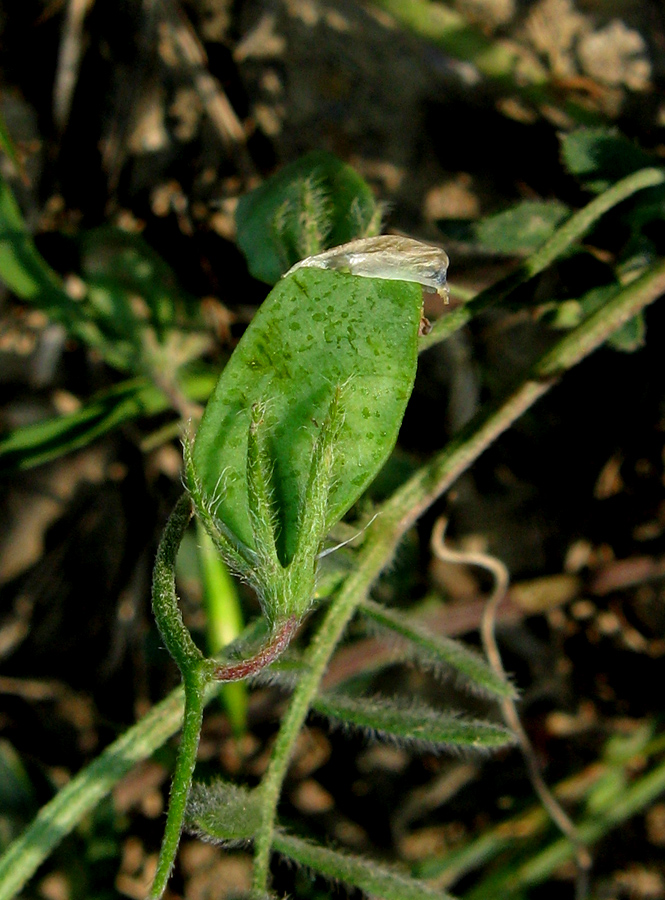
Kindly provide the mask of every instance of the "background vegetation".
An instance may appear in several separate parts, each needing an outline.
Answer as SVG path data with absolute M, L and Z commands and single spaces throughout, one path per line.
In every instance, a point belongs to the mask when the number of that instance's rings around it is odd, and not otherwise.
M 454 4 L 382 0 L 366 7 L 341 0 L 127 2 L 26 0 L 2 9 L 0 233 L 3 529 L 0 551 L 0 847 L 0 897 L 144 897 L 154 871 L 181 713 L 176 674 L 149 613 L 149 583 L 159 534 L 182 489 L 179 437 L 183 420 L 197 416 L 239 337 L 274 280 L 304 251 L 302 222 L 329 223 L 314 239 L 330 245 L 378 226 L 444 245 L 451 258 L 451 309 L 431 295 L 426 310 L 435 328 L 421 343 L 419 373 L 395 455 L 353 514 L 361 525 L 417 473 L 438 470 L 449 494 L 412 497 L 408 525 L 371 595 L 439 643 L 454 636 L 476 645 L 487 584 L 482 572 L 441 562 L 428 549 L 433 523 L 445 513 L 455 546 L 491 552 L 507 564 L 513 584 L 499 615 L 499 643 L 521 697 L 520 711 L 547 780 L 557 788 L 593 855 L 590 894 L 605 897 L 665 897 L 665 772 L 662 709 L 665 552 L 665 371 L 663 355 L 663 291 L 665 13 L 656 1 L 462 0 Z M 351 626 L 326 673 L 325 688 L 394 698 L 398 719 L 323 694 L 300 736 L 285 785 L 272 872 L 276 892 L 296 897 L 405 896 L 574 896 L 573 846 L 547 822 L 516 749 L 486 757 L 444 755 L 441 732 L 417 743 L 403 723 L 422 729 L 427 709 L 463 708 L 468 715 L 491 716 L 487 702 L 440 675 L 421 637 L 409 666 L 382 609 L 371 604 Z M 294 673 L 270 684 L 228 687 L 206 712 L 197 775 L 252 787 L 264 773 Z M 202 533 L 190 531 L 179 558 L 179 585 L 186 624 L 213 653 L 234 639 L 259 611 L 254 595 L 219 568 Z M 185 838 L 171 888 L 189 898 L 230 898 L 250 889 L 251 855 L 243 845 L 225 849 Z M 246 196 L 277 171 L 283 214 L 276 244 Z M 322 595 L 363 565 L 373 545 L 367 541 L 340 553 L 319 588 Z M 326 151 L 310 193 L 302 158 L 311 150 Z M 209 821 L 202 803 L 197 827 L 228 836 L 229 824 Z M 346 187 L 357 201 L 351 215 L 339 215 Z M 352 868 L 359 856 L 378 859 L 384 869 Z M 16 840 L 43 806 L 30 840 Z M 229 809 L 244 796 L 217 788 Z M 313 618 L 299 642 L 305 646 L 321 619 Z M 522 404 L 508 416 L 505 402 L 516 395 Z M 358 730 L 330 727 L 355 718 Z

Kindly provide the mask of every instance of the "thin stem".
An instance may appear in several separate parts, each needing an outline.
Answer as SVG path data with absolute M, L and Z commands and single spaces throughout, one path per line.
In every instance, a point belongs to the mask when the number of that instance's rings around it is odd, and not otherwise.
M 428 334 L 420 337 L 419 350 L 424 350 L 444 340 L 467 323 L 482 310 L 499 303 L 519 286 L 543 271 L 567 251 L 609 210 L 639 191 L 665 183 L 665 171 L 657 168 L 645 168 L 626 177 L 598 196 L 571 217 L 534 253 L 512 273 L 478 294 L 474 299 L 439 318 Z
M 254 656 L 235 662 L 220 664 L 213 668 L 211 678 L 218 682 L 228 683 L 241 680 L 257 673 L 277 659 L 290 643 L 299 625 L 299 618 L 294 615 L 280 623 L 276 623 L 270 636 L 266 642 Z
M 185 694 L 185 706 L 183 728 L 170 794 L 166 826 L 160 850 L 157 869 L 150 893 L 151 900 L 156 900 L 161 897 L 165 889 L 173 866 L 179 843 L 196 760 L 202 723 L 205 690 L 208 679 L 206 668 L 200 663 L 183 675 Z
M 465 426 L 428 465 L 424 466 L 387 501 L 383 514 L 393 509 L 402 511 L 404 530 L 411 526 L 420 516 L 450 485 L 450 471 L 457 477 L 502 433 L 555 384 L 558 377 L 597 349 L 619 328 L 665 292 L 665 260 L 661 260 L 553 346 L 533 367 L 530 374 L 508 397 L 486 407 Z
M 530 376 L 502 403 L 483 411 L 440 453 L 427 465 L 422 468 L 385 503 L 382 512 L 368 532 L 365 544 L 359 554 L 356 569 L 348 577 L 331 605 L 304 658 L 304 669 L 278 733 L 271 760 L 261 785 L 262 805 L 261 822 L 255 838 L 254 890 L 259 894 L 268 888 L 270 858 L 276 821 L 277 805 L 295 742 L 317 692 L 329 660 L 351 617 L 367 596 L 372 584 L 392 557 L 401 538 L 420 516 L 481 454 L 503 432 L 556 383 L 553 376 L 574 365 L 602 344 L 618 327 L 660 296 L 665 290 L 665 261 L 661 261 L 561 341 L 537 363 Z
M 0 900 L 11 900 L 23 887 L 55 848 L 137 763 L 147 758 L 177 732 L 181 725 L 183 714 L 183 690 L 179 687 L 155 707 L 142 719 L 102 752 L 91 764 L 82 770 L 45 805 L 26 829 L 7 849 L 0 858 Z M 213 693 L 209 690 L 207 694 L 208 701 Z
M 200 650 L 195 645 L 188 630 L 184 625 L 178 604 L 175 588 L 175 563 L 179 547 L 192 515 L 193 510 L 191 500 L 187 494 L 183 494 L 178 501 L 168 521 L 158 549 L 153 576 L 152 599 L 153 614 L 165 645 L 184 677 L 189 668 L 203 657 Z
M 377 577 L 393 550 L 391 529 L 385 529 L 386 533 L 369 540 L 369 546 L 363 553 L 358 569 L 349 576 L 336 599 L 330 606 L 322 624 L 305 654 L 303 661 L 303 672 L 279 731 L 270 762 L 260 788 L 262 805 L 260 826 L 255 838 L 254 890 L 258 893 L 266 892 L 278 800 L 294 744 L 315 696 L 331 655 L 358 605 L 366 596 L 373 581 Z
M 178 501 L 168 521 L 157 553 L 153 579 L 152 600 L 153 612 L 166 647 L 180 669 L 184 684 L 185 698 L 183 730 L 171 789 L 165 833 L 160 850 L 157 870 L 150 894 L 151 899 L 161 897 L 165 889 L 175 858 L 179 842 L 197 754 L 204 704 L 204 694 L 214 663 L 206 659 L 194 643 L 182 619 L 175 590 L 175 564 L 179 547 L 193 512 L 192 501 L 185 493 Z

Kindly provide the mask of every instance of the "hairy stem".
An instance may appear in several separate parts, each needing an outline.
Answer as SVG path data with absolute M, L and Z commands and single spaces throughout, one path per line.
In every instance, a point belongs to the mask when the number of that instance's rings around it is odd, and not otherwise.
M 543 271 L 568 250 L 609 210 L 639 191 L 665 183 L 665 170 L 654 168 L 645 168 L 624 178 L 595 198 L 566 221 L 539 250 L 534 253 L 512 273 L 478 294 L 474 299 L 439 318 L 428 334 L 421 337 L 419 343 L 420 351 L 442 341 L 466 324 L 481 311 L 499 303 L 518 287 Z
M 166 825 L 160 851 L 157 869 L 150 893 L 151 900 L 156 900 L 161 897 L 166 887 L 173 866 L 179 843 L 196 760 L 202 723 L 205 689 L 208 679 L 204 666 L 200 663 L 183 675 L 185 694 L 185 704 L 183 730 L 171 787 Z
M 211 678 L 218 682 L 231 682 L 241 680 L 257 673 L 277 659 L 286 648 L 292 639 L 299 624 L 299 618 L 294 615 L 283 621 L 275 624 L 271 633 L 266 642 L 254 656 L 239 661 L 220 664 L 213 668 Z
M 254 888 L 257 893 L 266 892 L 268 883 L 270 859 L 275 825 L 277 804 L 295 741 L 306 717 L 332 653 L 358 605 L 367 594 L 372 583 L 392 554 L 391 529 L 384 528 L 386 534 L 369 539 L 370 547 L 364 551 L 358 569 L 349 576 L 339 594 L 330 607 L 303 659 L 303 672 L 279 731 L 268 769 L 260 786 L 262 807 L 260 827 L 255 838 Z
M 192 515 L 192 503 L 188 494 L 183 494 L 178 501 L 168 521 L 158 549 L 153 575 L 152 600 L 153 614 L 165 645 L 184 677 L 189 668 L 204 657 L 194 643 L 188 630 L 184 625 L 178 604 L 175 588 L 175 563 L 179 547 Z
M 356 569 L 349 576 L 331 605 L 304 658 L 304 673 L 298 683 L 278 734 L 270 763 L 260 788 L 262 803 L 261 823 L 255 839 L 254 889 L 258 894 L 268 889 L 270 858 L 274 836 L 278 801 L 295 742 L 317 692 L 329 660 L 351 617 L 367 596 L 371 586 L 392 556 L 401 538 L 420 516 L 480 455 L 501 434 L 505 431 L 532 405 L 552 387 L 557 376 L 595 350 L 616 330 L 665 291 L 665 261 L 661 261 L 560 341 L 535 365 L 526 380 L 503 402 L 483 411 L 440 453 L 427 465 L 422 468 L 385 503 L 381 514 L 368 531 L 366 542 L 359 555 Z

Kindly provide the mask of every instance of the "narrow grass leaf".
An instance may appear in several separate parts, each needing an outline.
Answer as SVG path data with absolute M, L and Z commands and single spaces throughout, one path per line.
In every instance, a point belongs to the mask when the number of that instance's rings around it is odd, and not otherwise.
M 146 378 L 134 378 L 122 382 L 107 391 L 101 392 L 75 412 L 52 418 L 17 429 L 0 440 L 0 473 L 31 468 L 53 460 L 88 445 L 98 438 L 125 423 L 138 418 L 156 415 L 170 408 L 170 403 L 164 394 Z M 215 376 L 206 372 L 192 370 L 181 375 L 182 391 L 188 399 L 199 402 L 207 399 L 215 384 Z
M 228 569 L 217 552 L 211 539 L 198 518 L 196 524 L 198 559 L 203 585 L 203 593 L 206 615 L 206 629 L 207 647 L 209 655 L 216 656 L 228 645 L 238 638 L 243 629 L 243 618 L 241 605 L 235 583 Z M 221 703 L 226 709 L 233 732 L 237 735 L 244 734 L 247 726 L 248 694 L 245 682 L 239 681 L 222 685 L 220 692 Z

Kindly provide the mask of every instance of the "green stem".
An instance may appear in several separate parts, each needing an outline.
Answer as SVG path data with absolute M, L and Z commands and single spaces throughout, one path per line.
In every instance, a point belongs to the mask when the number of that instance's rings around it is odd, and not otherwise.
M 502 403 L 483 411 L 440 453 L 428 465 L 423 467 L 385 503 L 379 516 L 369 530 L 364 547 L 359 554 L 356 570 L 350 574 L 329 609 L 303 660 L 304 669 L 278 733 L 271 760 L 260 788 L 262 803 L 261 821 L 255 840 L 254 891 L 259 894 L 268 888 L 270 858 L 274 837 L 278 801 L 295 742 L 318 690 L 330 658 L 356 608 L 366 599 L 371 586 L 392 557 L 401 538 L 420 516 L 480 455 L 498 436 L 504 432 L 555 383 L 555 377 L 595 350 L 620 326 L 665 292 L 665 259 L 627 287 L 608 304 L 557 343 L 534 367 L 529 377 Z
M 208 675 L 205 666 L 200 663 L 183 675 L 185 692 L 185 709 L 182 735 L 170 794 L 167 820 L 160 851 L 157 869 L 149 897 L 155 900 L 161 897 L 165 889 L 173 866 L 179 843 L 196 760 L 202 723 L 205 689 L 208 682 Z
M 181 725 L 183 713 L 183 690 L 178 688 L 107 748 L 88 766 L 80 772 L 43 807 L 28 827 L 7 849 L 0 859 L 0 900 L 11 900 L 23 887 L 55 848 L 137 763 L 147 758 L 177 732 Z M 213 690 L 208 690 L 207 699 L 213 696 Z
M 439 318 L 427 335 L 421 336 L 418 349 L 422 351 L 442 341 L 469 322 L 474 316 L 490 306 L 497 305 L 518 287 L 544 270 L 567 251 L 609 210 L 639 191 L 665 183 L 665 171 L 657 168 L 645 168 L 624 178 L 605 191 L 568 219 L 539 250 L 534 253 L 513 272 L 477 295 L 474 299 Z
M 358 605 L 367 594 L 372 583 L 392 554 L 391 529 L 384 527 L 379 536 L 369 541 L 369 546 L 363 553 L 359 568 L 350 574 L 336 599 L 330 606 L 322 624 L 303 658 L 303 672 L 279 731 L 269 765 L 260 788 L 262 805 L 260 826 L 255 838 L 254 890 L 259 894 L 267 890 L 270 859 L 275 826 L 277 804 L 294 744 L 315 696 L 331 655 Z
M 204 658 L 184 624 L 177 600 L 175 585 L 175 568 L 177 553 L 192 515 L 193 509 L 190 497 L 185 493 L 179 499 L 168 521 L 158 549 L 153 576 L 152 603 L 153 613 L 166 647 L 180 669 L 184 684 L 185 698 L 183 730 L 172 783 L 165 832 L 160 851 L 157 869 L 150 895 L 151 899 L 161 897 L 165 889 L 177 852 L 196 760 L 203 715 L 205 688 L 211 680 L 213 662 Z
M 181 671 L 185 692 L 185 705 L 183 731 L 171 788 L 166 826 L 159 857 L 157 870 L 150 894 L 152 900 L 162 897 L 176 857 L 194 771 L 202 723 L 205 689 L 210 682 L 240 680 L 268 665 L 281 653 L 294 634 L 298 624 L 297 616 L 277 624 L 261 649 L 250 659 L 224 664 L 218 664 L 204 656 L 194 643 L 183 621 L 175 591 L 175 566 L 178 550 L 193 512 L 192 501 L 188 494 L 183 494 L 178 501 L 168 521 L 157 553 L 153 577 L 152 605 L 155 618 L 166 647 Z
M 175 566 L 178 550 L 193 513 L 192 501 L 186 492 L 179 499 L 168 521 L 158 549 L 153 573 L 152 602 L 153 614 L 166 648 L 178 666 L 185 681 L 187 673 L 194 665 L 204 659 L 202 653 L 196 646 L 184 624 L 177 600 L 175 588 Z

